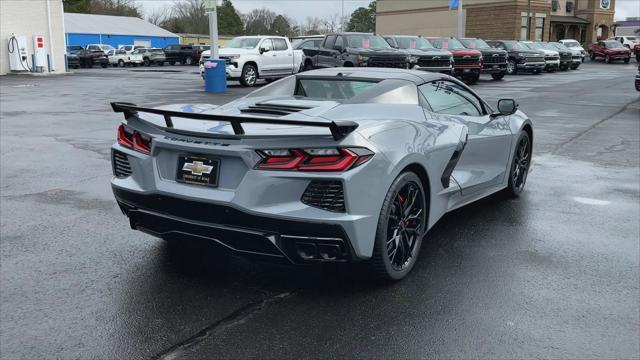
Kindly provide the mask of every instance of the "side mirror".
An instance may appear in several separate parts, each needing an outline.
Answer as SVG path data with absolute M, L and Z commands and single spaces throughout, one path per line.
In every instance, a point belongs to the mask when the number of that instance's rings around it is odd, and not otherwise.
M 270 47 L 266 46 L 264 47 L 260 47 L 259 51 L 261 55 L 262 54 L 268 52 L 271 50 Z
M 518 105 L 514 99 L 500 99 L 497 104 L 498 112 L 497 114 L 493 114 L 494 116 L 501 115 L 506 116 L 514 114 L 517 110 L 518 109 Z

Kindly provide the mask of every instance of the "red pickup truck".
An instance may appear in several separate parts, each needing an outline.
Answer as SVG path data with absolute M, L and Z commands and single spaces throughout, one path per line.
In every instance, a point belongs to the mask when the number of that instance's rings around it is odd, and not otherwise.
M 470 84 L 474 84 L 478 81 L 482 69 L 483 61 L 482 53 L 478 50 L 466 48 L 458 39 L 441 37 L 429 37 L 427 38 L 436 48 L 449 51 L 453 54 L 454 64 L 454 76 L 461 78 Z
M 630 62 L 631 55 L 631 51 L 627 48 L 623 46 L 620 42 L 613 40 L 603 40 L 593 44 L 589 48 L 589 54 L 592 61 L 599 57 L 603 57 L 606 63 L 610 63 L 616 60 L 622 60 L 626 63 Z

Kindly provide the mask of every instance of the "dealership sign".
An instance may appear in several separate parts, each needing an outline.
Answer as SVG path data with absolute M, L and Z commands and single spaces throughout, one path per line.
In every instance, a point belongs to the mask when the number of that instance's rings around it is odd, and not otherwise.
M 600 0 L 600 8 L 603 9 L 609 9 L 611 4 L 611 0 Z

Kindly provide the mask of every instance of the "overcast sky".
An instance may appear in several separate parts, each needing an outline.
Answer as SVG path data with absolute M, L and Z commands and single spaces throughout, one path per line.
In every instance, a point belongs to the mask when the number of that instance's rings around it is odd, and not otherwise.
M 286 14 L 299 22 L 303 22 L 308 16 L 326 18 L 336 14 L 341 14 L 343 1 L 339 0 L 264 0 L 260 1 L 252 0 L 233 0 L 234 6 L 241 12 L 247 13 L 253 9 L 265 7 L 277 13 L 281 13 Z M 628 17 L 640 17 L 640 0 L 617 0 L 615 19 L 622 20 Z M 146 15 L 157 8 L 170 7 L 174 2 L 174 0 L 136 0 L 142 7 Z M 344 10 L 345 16 L 348 16 L 352 11 L 361 6 L 366 7 L 370 1 L 368 0 L 344 0 Z M 428 0 L 415 0 L 418 1 L 430 1 Z

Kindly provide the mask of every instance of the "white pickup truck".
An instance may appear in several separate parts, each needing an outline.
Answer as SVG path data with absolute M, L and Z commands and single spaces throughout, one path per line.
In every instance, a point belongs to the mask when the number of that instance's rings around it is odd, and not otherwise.
M 276 36 L 243 36 L 234 38 L 223 48 L 219 49 L 219 58 L 226 62 L 226 75 L 228 80 L 239 80 L 243 86 L 254 86 L 259 78 L 269 81 L 296 73 L 301 69 L 303 55 L 301 50 L 293 50 L 289 38 Z M 203 51 L 200 62 L 200 72 L 204 80 L 204 63 L 210 56 L 210 51 Z

